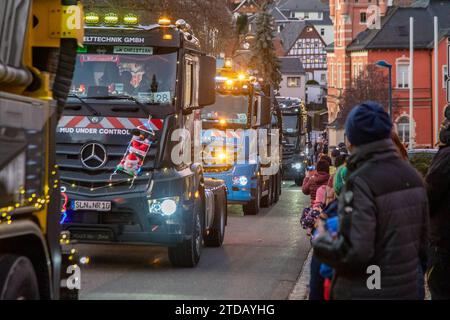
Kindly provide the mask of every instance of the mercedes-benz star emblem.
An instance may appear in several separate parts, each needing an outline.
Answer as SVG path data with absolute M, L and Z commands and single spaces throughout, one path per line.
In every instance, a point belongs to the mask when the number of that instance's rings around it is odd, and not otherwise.
M 97 169 L 101 167 L 106 163 L 107 159 L 107 155 L 105 147 L 100 144 L 96 143 L 89 143 L 84 146 L 81 150 L 80 155 L 82 164 L 87 168 L 92 169 Z

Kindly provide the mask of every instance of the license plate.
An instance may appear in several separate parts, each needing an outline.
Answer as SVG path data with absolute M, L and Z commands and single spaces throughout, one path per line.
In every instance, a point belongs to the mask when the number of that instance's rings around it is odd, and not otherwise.
M 85 210 L 104 211 L 110 211 L 111 209 L 111 202 L 109 201 L 90 201 L 76 200 L 74 201 L 73 202 L 72 209 L 75 210 Z
M 113 238 L 111 232 L 107 231 L 89 231 L 75 230 L 71 230 L 70 236 L 72 240 L 87 241 L 112 241 Z

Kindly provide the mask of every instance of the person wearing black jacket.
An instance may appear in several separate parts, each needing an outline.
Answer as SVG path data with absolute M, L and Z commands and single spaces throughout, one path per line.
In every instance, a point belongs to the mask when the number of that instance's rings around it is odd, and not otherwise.
M 433 159 L 426 177 L 426 181 L 430 207 L 430 246 L 428 268 L 428 283 L 431 294 L 432 300 L 443 299 L 450 299 L 450 106 L 446 107 L 446 118 L 440 131 L 440 145 L 439 150 Z
M 418 276 L 418 267 L 426 255 L 428 226 L 428 204 L 425 186 L 417 171 L 408 163 L 400 158 L 390 137 L 392 123 L 388 114 L 375 102 L 363 102 L 351 111 L 346 122 L 346 134 L 350 144 L 349 149 L 351 155 L 347 163 L 348 172 L 346 183 L 339 197 L 338 212 L 340 219 L 340 228 L 337 236 L 333 237 L 321 227 L 321 233 L 313 242 L 314 254 L 318 259 L 335 269 L 331 290 L 331 299 L 419 299 Z

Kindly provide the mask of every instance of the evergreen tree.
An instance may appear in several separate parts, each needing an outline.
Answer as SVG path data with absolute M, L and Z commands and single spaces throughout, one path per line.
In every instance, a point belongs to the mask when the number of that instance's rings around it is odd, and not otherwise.
M 274 30 L 275 26 L 273 18 L 269 12 L 269 5 L 270 1 L 266 1 L 262 7 L 262 11 L 257 14 L 256 21 L 255 41 L 251 50 L 250 67 L 253 69 L 258 71 L 258 77 L 262 77 L 264 81 L 273 86 L 274 89 L 278 89 L 281 81 L 281 75 L 279 69 L 279 61 L 276 55 L 273 40 L 275 36 L 275 32 Z

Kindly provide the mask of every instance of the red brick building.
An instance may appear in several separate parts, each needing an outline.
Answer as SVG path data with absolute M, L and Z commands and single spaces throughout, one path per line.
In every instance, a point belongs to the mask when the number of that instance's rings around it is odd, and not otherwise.
M 329 114 L 330 134 L 330 146 L 335 145 L 343 140 L 343 121 L 339 119 L 338 115 L 341 105 L 341 95 L 351 83 L 368 64 L 373 64 L 379 60 L 384 60 L 392 65 L 392 81 L 394 105 L 399 106 L 393 110 L 393 117 L 401 138 L 407 143 L 409 139 L 409 17 L 414 17 L 415 22 L 414 39 L 413 100 L 414 135 L 415 147 L 431 147 L 436 143 L 433 132 L 434 106 L 434 68 L 433 17 L 437 16 L 439 20 L 439 59 L 438 63 L 439 77 L 439 116 L 442 121 L 446 98 L 444 75 L 447 69 L 447 39 L 450 34 L 450 2 L 442 0 L 420 0 L 407 7 L 387 7 L 387 1 L 363 0 L 330 0 L 330 15 L 334 21 L 335 41 L 332 47 L 328 49 L 327 59 L 329 80 L 327 105 Z M 374 10 L 378 10 L 381 16 L 379 28 L 367 29 L 367 23 L 374 11 L 366 10 L 372 5 L 378 5 Z

